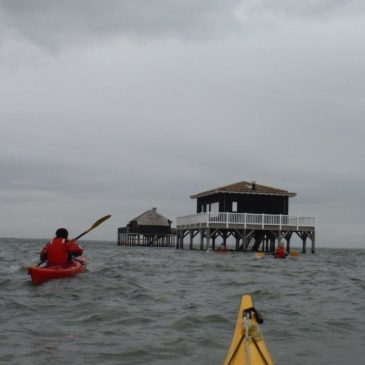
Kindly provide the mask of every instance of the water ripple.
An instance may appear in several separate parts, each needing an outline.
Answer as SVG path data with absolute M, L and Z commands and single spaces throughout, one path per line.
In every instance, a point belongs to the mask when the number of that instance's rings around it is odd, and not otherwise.
M 364 358 L 365 298 L 364 250 L 319 250 L 317 255 L 306 255 L 279 261 L 269 256 L 257 261 L 255 255 L 230 252 L 224 255 L 203 251 L 119 247 L 113 244 L 89 243 L 85 246 L 88 257 L 88 270 L 76 278 L 52 281 L 39 286 L 30 285 L 26 270 L 28 263 L 35 262 L 43 241 L 13 240 L 10 246 L 7 240 L 0 240 L 0 343 L 0 364 L 21 365 L 32 363 L 39 365 L 83 364 L 114 365 L 118 364 L 181 365 L 191 364 L 206 365 L 222 363 L 231 339 L 241 295 L 247 293 L 252 295 L 255 306 L 265 319 L 262 330 L 276 364 L 328 365 L 341 365 L 348 360 L 347 354 L 351 353 L 353 364 L 361 364 Z

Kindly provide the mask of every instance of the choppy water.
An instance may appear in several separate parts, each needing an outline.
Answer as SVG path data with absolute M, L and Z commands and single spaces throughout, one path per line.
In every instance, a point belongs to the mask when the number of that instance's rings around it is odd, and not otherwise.
M 89 364 L 209 365 L 222 364 L 231 339 L 241 295 L 251 293 L 256 307 L 266 319 L 261 328 L 276 365 L 308 365 L 365 364 L 365 250 L 344 250 L 318 249 L 315 255 L 308 254 L 286 260 L 275 260 L 268 256 L 258 261 L 253 254 L 235 253 L 220 254 L 209 252 L 155 248 L 120 247 L 113 243 L 91 242 L 83 244 L 88 260 L 88 271 L 74 278 L 52 281 L 39 286 L 31 286 L 25 267 L 37 261 L 39 251 L 45 240 L 0 239 L 0 364 Z

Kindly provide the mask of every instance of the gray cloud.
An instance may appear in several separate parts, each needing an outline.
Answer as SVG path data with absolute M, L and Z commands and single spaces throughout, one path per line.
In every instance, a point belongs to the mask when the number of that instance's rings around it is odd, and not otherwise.
M 76 43 L 91 37 L 102 37 L 119 35 L 127 37 L 136 37 L 151 38 L 165 36 L 188 38 L 194 37 L 205 38 L 228 28 L 234 27 L 237 22 L 234 15 L 234 10 L 240 2 L 239 0 L 222 1 L 218 0 L 206 1 L 181 1 L 177 0 L 167 1 L 163 0 L 153 1 L 128 0 L 124 1 L 108 0 L 103 2 L 82 0 L 76 1 L 49 2 L 41 0 L 29 2 L 25 1 L 5 1 L 0 1 L 0 18 L 2 23 L 6 25 L 8 29 L 16 32 L 35 43 L 49 47 L 56 47 L 66 42 Z
M 365 176 L 362 169 L 365 153 L 363 144 L 365 100 L 363 4 L 357 1 L 338 2 L 334 1 L 262 1 L 244 1 L 165 2 L 118 1 L 98 2 L 0 1 L 1 54 L 0 69 L 0 200 L 3 212 L 0 218 L 2 235 L 34 237 L 53 234 L 54 225 L 65 225 L 76 231 L 105 213 L 111 213 L 114 220 L 91 237 L 115 239 L 116 227 L 125 224 L 129 219 L 154 206 L 171 219 L 195 212 L 195 204 L 190 195 L 212 188 L 241 180 L 252 180 L 297 192 L 298 196 L 291 200 L 291 213 L 318 217 L 318 245 L 338 245 L 346 241 L 351 230 L 352 244 L 362 246 L 361 218 L 365 213 L 363 186 Z M 50 56 L 42 47 L 59 50 Z
M 3 39 L 18 34 L 33 43 L 47 48 L 56 49 L 66 44 L 76 44 L 86 41 L 94 41 L 98 38 L 115 37 L 150 39 L 165 37 L 202 40 L 215 38 L 231 32 L 236 33 L 243 27 L 249 32 L 251 28 L 259 28 L 267 24 L 273 25 L 276 21 L 280 22 L 282 17 L 311 17 L 315 19 L 339 15 L 364 13 L 365 7 L 362 1 L 354 0 L 348 1 L 324 0 L 303 1 L 295 0 L 282 0 L 278 1 L 258 0 L 245 1 L 239 0 L 182 1 L 178 0 L 129 0 L 119 1 L 115 0 L 99 1 L 82 0 L 74 1 L 70 0 L 58 1 L 35 0 L 31 1 L 21 0 L 17 1 L 0 0 L 0 22 Z
M 257 13 L 270 13 L 278 15 L 286 15 L 293 16 L 291 15 L 306 17 L 319 18 L 325 16 L 332 16 L 341 12 L 353 14 L 365 10 L 365 7 L 363 2 L 359 0 L 350 0 L 346 1 L 336 0 L 312 0 L 308 1 L 292 0 L 281 0 L 277 1 L 265 0 L 255 0 L 246 3 L 246 7 Z

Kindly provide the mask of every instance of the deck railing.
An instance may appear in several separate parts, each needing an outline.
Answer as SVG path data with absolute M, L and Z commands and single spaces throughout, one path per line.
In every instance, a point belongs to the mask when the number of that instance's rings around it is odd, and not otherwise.
M 217 224 L 224 224 L 228 227 L 231 225 L 242 225 L 245 229 L 247 225 L 261 226 L 263 230 L 267 226 L 271 227 L 276 226 L 280 229 L 282 226 L 301 227 L 315 227 L 315 217 L 287 216 L 289 215 L 272 215 L 264 214 L 242 213 L 218 212 L 204 212 L 198 214 L 181 217 L 177 217 L 176 224 L 177 228 L 183 228 L 187 226 L 198 225 L 205 225 L 207 226 Z

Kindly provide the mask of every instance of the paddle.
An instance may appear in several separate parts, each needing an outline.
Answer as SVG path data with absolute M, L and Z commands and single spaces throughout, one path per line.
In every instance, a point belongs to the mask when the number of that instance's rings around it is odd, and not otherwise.
M 111 215 L 106 215 L 95 222 L 91 227 L 75 238 L 72 240 L 77 240 L 89 232 L 97 227 L 102 223 L 111 217 Z
M 97 227 L 105 221 L 111 217 L 111 215 L 107 215 L 99 219 L 89 228 L 81 234 L 72 240 L 77 240 L 89 232 Z M 36 265 L 39 266 L 47 260 L 43 260 Z

